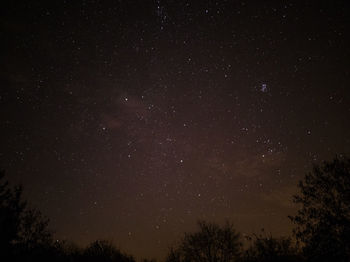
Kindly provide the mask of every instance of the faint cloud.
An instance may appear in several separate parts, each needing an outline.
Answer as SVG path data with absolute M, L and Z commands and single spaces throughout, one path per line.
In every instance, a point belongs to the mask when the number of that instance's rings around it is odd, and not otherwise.
M 297 192 L 297 188 L 296 185 L 286 185 L 288 186 L 279 187 L 279 189 L 268 192 L 263 193 L 261 196 L 263 200 L 282 207 L 289 208 L 293 207 L 294 203 L 292 202 L 292 198 L 295 193 Z
M 276 153 L 262 154 L 251 156 L 241 160 L 235 161 L 232 167 L 232 172 L 238 175 L 242 175 L 248 177 L 255 177 L 270 172 L 274 169 L 282 165 L 285 160 L 285 154 L 281 152 Z
M 252 178 L 264 174 L 268 173 L 272 173 L 272 170 L 280 167 L 285 160 L 285 153 L 280 152 L 276 153 L 269 153 L 265 155 L 260 154 L 258 155 L 240 154 L 246 156 L 243 158 L 240 156 L 236 156 L 233 158 L 228 159 L 224 159 L 219 157 L 209 157 L 207 160 L 207 166 L 220 172 L 226 174 L 232 174 L 235 176 Z
M 125 94 L 121 94 L 114 100 L 110 109 L 109 112 L 102 114 L 101 119 L 103 125 L 110 129 L 114 130 L 129 127 L 133 127 L 137 122 L 141 121 L 145 121 L 149 118 L 151 114 L 149 109 L 142 99 L 138 98 L 138 97 Z
M 124 122 L 117 118 L 119 117 L 114 117 L 111 115 L 103 115 L 102 117 L 102 121 L 107 128 L 110 129 L 118 129 L 122 127 Z

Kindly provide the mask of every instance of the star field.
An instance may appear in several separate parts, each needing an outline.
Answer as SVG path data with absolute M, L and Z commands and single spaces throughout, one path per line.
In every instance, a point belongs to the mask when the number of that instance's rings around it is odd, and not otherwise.
M 197 218 L 221 223 L 229 218 L 242 233 L 250 234 L 264 228 L 276 235 L 289 234 L 291 225 L 287 217 L 296 210 L 290 199 L 296 188 L 296 182 L 316 163 L 339 154 L 350 154 L 349 29 L 349 4 L 345 1 L 145 1 L 8 1 L 2 9 L 0 22 L 2 39 L 0 112 L 1 134 L 0 167 L 5 169 L 10 182 L 23 184 L 26 197 L 48 217 L 58 239 L 68 239 L 84 245 L 98 238 L 111 239 L 123 249 L 140 257 L 163 257 L 171 244 L 185 232 L 194 229 Z

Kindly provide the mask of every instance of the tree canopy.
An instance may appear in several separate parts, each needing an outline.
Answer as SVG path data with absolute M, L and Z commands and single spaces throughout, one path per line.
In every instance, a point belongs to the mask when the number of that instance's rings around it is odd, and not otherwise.
M 311 261 L 331 261 L 346 262 L 350 261 L 350 159 L 343 157 L 337 157 L 331 161 L 319 165 L 315 165 L 312 171 L 306 174 L 303 180 L 298 183 L 299 193 L 293 197 L 293 201 L 299 206 L 296 216 L 289 216 L 295 227 L 293 237 L 285 237 L 275 238 L 270 235 L 252 235 L 249 239 L 252 245 L 244 247 L 240 233 L 235 230 L 232 224 L 228 222 L 222 226 L 217 224 L 204 221 L 198 221 L 198 230 L 184 235 L 178 244 L 171 248 L 165 259 L 166 262 L 231 262 L 240 261 L 244 262 Z M 21 186 L 11 187 L 4 177 L 4 172 L 0 172 L 0 261 L 73 261 L 135 262 L 132 256 L 122 252 L 109 241 L 100 240 L 94 241 L 84 249 L 63 241 L 53 241 L 52 235 L 48 228 L 48 222 L 37 209 L 29 208 L 27 202 L 23 200 Z
M 271 234 L 267 235 L 262 229 L 262 234 L 258 235 L 254 234 L 253 236 L 248 237 L 248 239 L 251 243 L 250 247 L 245 251 L 244 255 L 242 260 L 246 262 L 290 262 L 303 261 L 299 253 L 298 246 L 293 241 L 290 237 L 286 237 L 274 238 Z
M 42 216 L 39 210 L 29 208 L 26 201 L 22 200 L 22 187 L 18 186 L 14 187 L 10 187 L 8 181 L 4 180 L 4 173 L 2 170 L 0 173 L 0 256 L 3 257 L 15 256 L 20 252 L 29 254 L 34 249 L 46 250 L 52 243 L 52 237 L 51 233 L 48 229 L 48 220 Z
M 241 252 L 242 244 L 240 234 L 233 229 L 233 225 L 228 222 L 222 227 L 216 224 L 203 221 L 198 221 L 199 231 L 192 233 L 187 233 L 178 247 L 170 251 L 167 258 L 166 262 L 180 262 L 184 261 L 201 262 L 228 262 L 237 261 Z
M 296 238 L 303 243 L 305 256 L 311 261 L 349 261 L 350 255 L 350 160 L 343 157 L 336 157 L 333 161 L 325 162 L 321 165 L 315 165 L 312 172 L 308 173 L 303 180 L 299 182 L 298 186 L 300 193 L 294 196 L 294 203 L 301 205 L 296 216 L 289 217 L 296 226 L 294 231 Z

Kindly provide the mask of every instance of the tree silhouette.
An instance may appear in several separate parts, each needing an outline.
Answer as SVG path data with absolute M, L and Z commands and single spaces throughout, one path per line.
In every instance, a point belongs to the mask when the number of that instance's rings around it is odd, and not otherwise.
M 285 238 L 283 237 L 279 238 L 275 238 L 270 235 L 266 235 L 263 231 L 264 234 L 257 235 L 255 234 L 247 239 L 251 241 L 251 245 L 245 252 L 243 259 L 243 261 L 248 262 L 283 262 L 302 261 L 301 257 L 298 254 L 298 248 L 293 242 L 291 238 Z
M 18 187 L 10 188 L 8 181 L 4 181 L 4 173 L 2 170 L 0 173 L 0 257 L 5 258 L 21 256 L 24 253 L 28 254 L 35 249 L 39 249 L 44 250 L 51 246 L 52 242 L 52 237 L 47 227 L 49 221 L 44 219 L 39 211 L 35 209 L 29 209 L 26 202 L 22 198 L 22 187 Z
M 304 245 L 304 253 L 309 261 L 349 261 L 350 257 L 350 159 L 336 157 L 333 161 L 314 166 L 313 171 L 309 173 L 305 176 L 304 180 L 299 182 L 298 186 L 300 190 L 300 194 L 294 196 L 294 202 L 301 205 L 296 216 L 289 217 L 296 226 L 294 232 L 296 236 Z
M 4 177 L 4 173 L 2 170 L 0 173 L 0 241 L 1 255 L 7 255 L 10 249 L 12 242 L 18 240 L 19 236 L 20 227 L 21 221 L 21 216 L 24 211 L 25 207 L 25 203 L 21 199 L 21 195 L 22 189 L 18 187 L 13 189 L 9 188 L 9 183 L 6 181 L 2 181 Z
M 85 261 L 90 262 L 88 261 L 115 262 L 135 262 L 134 258 L 131 256 L 121 253 L 113 244 L 108 241 L 102 240 L 97 240 L 90 244 L 85 250 L 83 256 Z
M 218 225 L 212 223 L 208 223 L 204 221 L 199 221 L 198 224 L 200 230 L 195 233 L 189 233 L 185 235 L 180 245 L 176 248 L 171 249 L 166 259 L 167 262 L 181 262 L 185 261 L 198 262 L 229 262 L 238 260 L 241 250 L 242 244 L 240 240 L 240 234 L 234 230 L 232 224 L 227 222 L 225 226 L 221 227 Z

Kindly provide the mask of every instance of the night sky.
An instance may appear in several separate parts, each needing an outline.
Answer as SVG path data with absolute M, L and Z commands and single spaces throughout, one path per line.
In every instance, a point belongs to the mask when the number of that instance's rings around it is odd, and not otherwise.
M 71 240 L 83 245 L 100 238 L 112 240 L 122 249 L 139 257 L 164 257 L 169 247 L 186 231 L 194 230 L 198 219 L 222 223 L 228 218 L 244 235 L 264 229 L 276 236 L 290 234 L 292 225 L 286 215 L 293 215 L 296 209 L 291 201 L 297 182 L 316 163 L 332 158 L 337 154 L 350 154 L 350 43 L 349 39 L 350 11 L 349 1 L 187 1 L 183 0 L 55 1 L 28 1 L 4 2 L 0 10 L 1 60 L 0 127 L 0 166 L 13 184 L 22 183 L 26 199 L 48 217 L 56 238 Z

